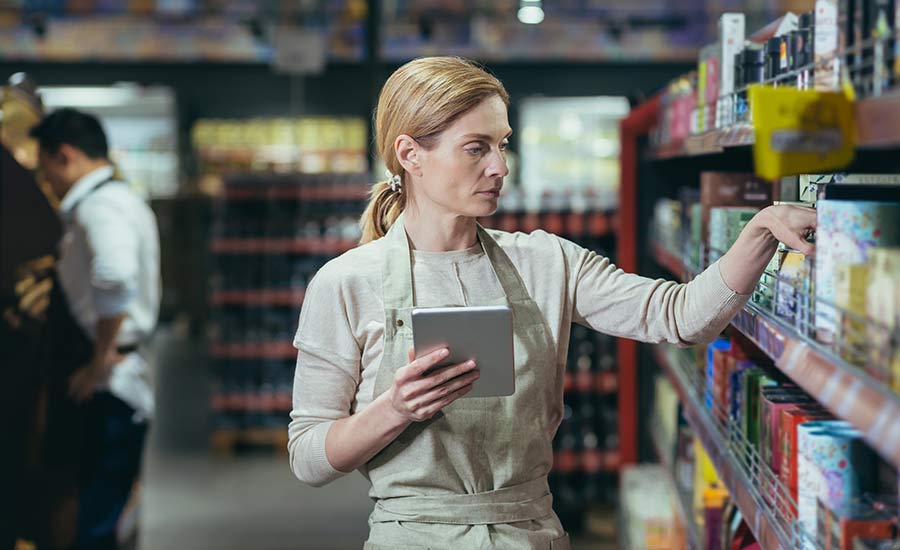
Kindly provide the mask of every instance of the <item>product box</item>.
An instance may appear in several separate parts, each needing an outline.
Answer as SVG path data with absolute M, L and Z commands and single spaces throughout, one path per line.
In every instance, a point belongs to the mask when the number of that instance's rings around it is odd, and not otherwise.
M 835 293 L 834 300 L 839 312 L 840 322 L 838 326 L 839 342 L 839 354 L 850 363 L 859 366 L 865 366 L 868 346 L 866 332 L 865 312 L 866 295 L 869 278 L 869 264 L 839 264 L 836 269 L 835 280 Z
M 816 302 L 815 319 L 816 337 L 823 343 L 832 345 L 839 323 L 838 312 L 829 304 L 835 302 L 835 280 L 837 267 L 842 264 L 857 264 L 866 263 L 868 250 L 875 247 L 888 247 L 900 245 L 900 202 L 855 201 L 825 199 L 817 202 L 817 262 L 815 278 L 816 296 L 829 303 Z
M 720 97 L 717 104 L 716 128 L 724 128 L 733 124 L 733 99 L 731 95 L 734 91 L 735 69 L 735 57 L 743 48 L 745 36 L 745 15 L 741 13 L 725 13 L 720 17 L 718 25 L 719 41 L 720 75 L 719 91 Z
M 750 174 L 742 173 L 702 172 L 701 179 L 700 201 L 702 208 L 701 237 L 704 243 L 709 243 L 709 227 L 710 211 L 713 207 L 736 206 L 752 206 L 760 208 L 767 206 L 772 202 L 773 187 L 771 183 Z
M 749 445 L 758 449 L 759 435 L 759 411 L 760 389 L 764 387 L 777 386 L 777 381 L 769 376 L 761 369 L 751 369 L 745 372 L 745 377 L 742 383 L 742 429 Z
M 714 128 L 715 122 L 715 110 L 719 92 L 720 67 L 719 50 L 719 44 L 711 44 L 701 48 L 698 60 L 697 112 L 695 134 L 701 134 Z
M 900 343 L 894 341 L 892 337 L 900 323 L 900 248 L 871 248 L 869 252 L 869 283 L 866 289 L 866 315 L 869 320 L 867 327 L 868 351 L 868 366 L 872 376 L 885 382 L 890 377 L 893 389 L 900 392 Z
M 845 506 L 833 508 L 821 499 L 817 502 L 816 527 L 816 542 L 825 550 L 854 550 L 854 540 L 859 539 L 890 541 L 896 539 L 898 526 L 895 506 L 856 500 Z
M 802 530 L 814 541 L 816 534 L 816 509 L 817 499 L 826 497 L 829 492 L 829 482 L 826 477 L 826 473 L 818 459 L 825 458 L 832 458 L 838 455 L 839 448 L 847 439 L 842 436 L 859 437 L 860 433 L 847 422 L 827 420 L 807 422 L 799 425 L 797 429 L 797 502 L 798 510 L 797 519 Z M 804 548 L 811 548 L 811 545 L 804 544 Z M 822 453 L 827 453 L 830 457 L 824 457 Z
M 795 409 L 799 406 L 815 404 L 814 400 L 800 390 L 792 390 L 786 391 L 776 387 L 761 388 L 760 407 L 760 440 L 759 451 L 764 464 L 768 465 L 777 476 L 781 467 L 781 430 L 780 423 L 782 410 Z
M 821 91 L 834 91 L 840 89 L 840 80 L 841 60 L 837 58 L 839 42 L 838 17 L 838 0 L 816 0 L 815 5 L 814 32 L 814 57 L 816 66 L 814 74 L 815 89 Z
M 736 360 L 730 369 L 729 376 L 728 399 L 731 418 L 736 422 L 738 426 L 742 426 L 743 417 L 742 414 L 742 376 L 745 371 L 756 367 L 755 363 L 750 360 L 743 359 L 741 360 Z
M 786 502 L 786 509 L 782 512 L 791 517 L 797 517 L 796 503 L 798 498 L 797 487 L 797 427 L 801 424 L 812 421 L 833 419 L 833 416 L 816 403 L 782 410 L 780 414 L 781 454 L 781 465 L 779 469 L 779 478 L 794 503 Z
M 724 373 L 724 366 L 725 356 L 732 350 L 732 342 L 726 338 L 719 338 L 707 346 L 706 369 L 706 386 L 704 398 L 706 408 L 715 414 L 720 404 L 717 398 L 716 383 L 717 373 Z
M 779 279 L 776 284 L 775 311 L 777 315 L 796 327 L 798 331 L 804 334 L 808 332 L 808 325 L 811 321 L 810 311 L 811 307 L 810 277 L 811 271 L 810 263 L 803 254 L 795 251 L 785 251 L 779 270 Z

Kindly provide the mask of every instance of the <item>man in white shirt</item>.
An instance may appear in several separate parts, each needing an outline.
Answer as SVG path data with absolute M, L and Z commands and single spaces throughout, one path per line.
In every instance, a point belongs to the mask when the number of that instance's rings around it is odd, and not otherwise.
M 140 461 L 148 422 L 153 412 L 153 395 L 146 378 L 146 364 L 137 351 L 139 345 L 150 336 L 156 325 L 160 302 L 159 241 L 155 216 L 142 198 L 116 177 L 115 169 L 109 161 L 107 139 L 97 118 L 71 109 L 62 109 L 50 114 L 30 132 L 40 145 L 40 169 L 60 200 L 60 211 L 65 227 L 57 270 L 62 289 L 73 318 L 94 345 L 90 363 L 74 371 L 68 381 L 68 396 L 85 408 L 84 468 L 79 491 L 79 512 L 75 548 L 115 548 L 117 523 L 140 469 Z

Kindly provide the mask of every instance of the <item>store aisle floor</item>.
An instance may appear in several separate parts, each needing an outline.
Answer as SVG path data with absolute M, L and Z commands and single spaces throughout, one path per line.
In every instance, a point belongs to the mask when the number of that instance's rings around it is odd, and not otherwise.
M 150 454 L 147 463 L 141 550 L 347 549 L 361 548 L 367 532 L 366 520 L 371 505 L 366 495 L 366 481 L 356 473 L 321 489 L 310 489 L 296 481 L 287 466 L 286 457 L 259 456 L 218 459 L 202 455 L 163 456 Z
M 223 458 L 211 455 L 207 449 L 208 417 L 207 411 L 210 369 L 205 359 L 202 342 L 167 328 L 160 328 L 147 354 L 152 365 L 157 397 L 157 412 L 145 456 L 140 543 L 139 550 L 197 550 L 344 549 L 361 548 L 367 532 L 367 517 L 372 503 L 366 495 L 367 482 L 358 474 L 349 475 L 324 488 L 315 489 L 304 486 L 290 472 L 287 455 L 267 452 Z

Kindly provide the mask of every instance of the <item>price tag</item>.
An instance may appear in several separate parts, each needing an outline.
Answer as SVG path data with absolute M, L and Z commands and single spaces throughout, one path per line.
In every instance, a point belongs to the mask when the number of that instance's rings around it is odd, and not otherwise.
M 853 160 L 855 141 L 855 122 L 853 104 L 843 92 L 825 92 L 756 85 L 750 87 L 749 94 L 755 130 L 754 154 L 755 170 L 758 176 L 771 180 L 790 175 L 822 172 L 842 168 Z

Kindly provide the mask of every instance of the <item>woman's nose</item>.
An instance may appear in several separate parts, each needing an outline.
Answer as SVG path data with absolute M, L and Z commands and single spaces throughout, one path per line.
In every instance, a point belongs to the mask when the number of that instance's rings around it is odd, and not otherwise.
M 509 173 L 509 171 L 504 152 L 498 151 L 492 155 L 492 159 L 487 171 L 487 175 L 490 177 L 506 177 Z

